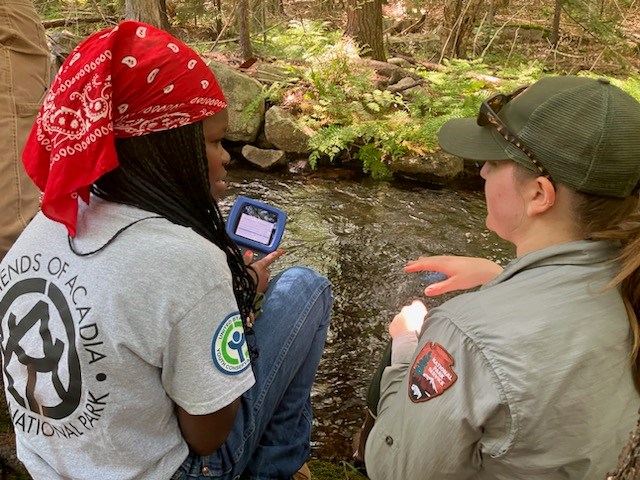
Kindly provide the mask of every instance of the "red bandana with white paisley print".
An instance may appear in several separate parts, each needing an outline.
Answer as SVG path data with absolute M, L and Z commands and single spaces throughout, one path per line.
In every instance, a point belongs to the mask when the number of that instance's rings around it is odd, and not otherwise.
M 197 53 L 165 31 L 140 22 L 126 21 L 115 27 L 98 32 L 80 44 L 66 59 L 53 83 L 40 111 L 23 152 L 23 161 L 28 174 L 43 193 L 42 210 L 46 216 L 65 225 L 71 236 L 75 236 L 79 196 L 88 204 L 90 187 L 101 175 L 119 166 L 113 139 L 138 136 L 191 124 L 213 115 L 226 107 L 226 100 L 213 74 Z

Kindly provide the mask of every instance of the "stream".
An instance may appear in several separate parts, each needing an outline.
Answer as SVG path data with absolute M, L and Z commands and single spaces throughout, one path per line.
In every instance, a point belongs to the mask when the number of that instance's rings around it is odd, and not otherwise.
M 368 178 L 357 180 L 343 180 L 317 174 L 304 176 L 285 173 L 268 173 L 235 167 L 229 171 L 227 196 L 221 202 L 222 211 L 227 213 L 236 195 L 240 194 L 275 205 L 287 212 L 288 220 L 281 246 L 288 252 L 272 267 L 272 275 L 289 266 L 304 265 L 314 268 L 331 279 L 334 307 L 329 334 L 312 393 L 314 413 L 314 428 L 312 436 L 312 457 L 335 461 L 350 460 L 352 436 L 360 428 L 369 379 L 388 340 L 387 325 L 400 308 L 415 298 L 422 298 L 430 309 L 455 294 L 425 298 L 419 274 L 405 274 L 402 269 L 406 262 L 422 255 L 449 254 L 486 257 L 505 265 L 514 255 L 514 248 L 486 229 L 483 192 L 466 189 L 429 188 L 411 183 L 374 181 Z

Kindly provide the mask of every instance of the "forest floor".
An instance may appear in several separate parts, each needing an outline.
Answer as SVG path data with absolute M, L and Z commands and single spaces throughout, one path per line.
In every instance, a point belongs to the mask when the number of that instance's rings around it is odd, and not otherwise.
M 562 12 L 558 43 L 553 48 L 549 40 L 553 13 L 544 2 L 532 2 L 525 0 L 502 0 L 497 3 L 510 3 L 505 7 L 499 7 L 490 25 L 486 11 L 482 13 L 469 41 L 468 59 L 480 59 L 490 67 L 539 61 L 548 73 L 571 74 L 586 71 L 615 76 L 624 76 L 640 71 L 640 7 L 621 8 L 616 1 L 605 11 L 589 17 L 585 12 L 566 9 Z M 417 58 L 425 62 L 440 63 L 442 59 L 443 2 L 425 2 L 420 8 L 409 11 L 401 6 L 402 2 L 390 1 L 383 5 L 384 16 L 383 25 L 385 45 L 389 57 L 402 56 Z M 272 18 L 272 22 L 284 24 L 288 21 L 316 20 L 324 22 L 335 30 L 345 29 L 346 15 L 343 8 L 322 9 L 320 5 L 329 3 L 306 0 L 285 0 L 285 17 Z M 181 30 L 185 37 L 194 41 L 210 39 L 211 32 L 194 25 L 182 25 Z M 239 50 L 224 48 L 228 64 L 242 64 Z M 255 44 L 259 44 L 259 36 L 255 36 Z

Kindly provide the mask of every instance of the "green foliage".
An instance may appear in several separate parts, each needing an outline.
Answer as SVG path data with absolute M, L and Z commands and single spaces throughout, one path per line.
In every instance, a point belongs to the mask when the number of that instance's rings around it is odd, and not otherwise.
M 3 480 L 32 480 L 32 477 L 25 471 L 13 471 L 8 473 L 3 476 Z
M 205 7 L 205 0 L 191 0 L 187 1 L 176 1 L 175 14 L 176 18 L 179 24 L 198 23 L 200 17 L 202 17 L 208 12 L 214 12 L 214 9 Z M 214 17 L 211 19 L 215 19 L 215 15 Z
M 372 90 L 373 70 L 357 65 L 356 61 L 359 57 L 360 51 L 356 44 L 346 37 L 341 37 L 338 41 L 324 49 L 321 54 L 311 59 L 306 78 L 314 88 L 309 94 L 317 100 L 330 100 L 334 102 L 343 103 L 352 100 L 358 100 L 367 91 Z
M 124 17 L 125 4 L 125 0 L 34 0 L 34 5 L 41 19 L 45 20 L 66 18 L 71 19 L 85 15 L 102 15 L 120 17 Z M 80 33 L 75 32 L 80 35 L 88 35 L 94 32 L 84 26 L 76 26 Z M 108 25 L 98 25 L 98 29 L 103 28 Z
M 3 404 L 0 408 L 0 434 L 4 434 L 12 432 L 12 423 L 7 410 Z
M 370 93 L 365 92 L 362 97 L 363 102 L 368 109 L 375 113 L 379 113 L 384 110 L 387 110 L 393 107 L 403 107 L 403 100 L 401 95 L 394 94 L 387 90 L 382 91 L 377 89 Z
M 612 83 L 625 91 L 637 100 L 640 101 L 640 77 L 637 72 L 628 78 L 624 80 L 612 80 Z
M 265 87 L 244 111 L 242 121 L 255 112 L 262 102 L 281 104 L 299 117 L 300 124 L 309 127 L 315 132 L 309 143 L 312 150 L 310 162 L 314 167 L 321 159 L 335 162 L 354 159 L 361 162 L 363 170 L 376 178 L 390 178 L 394 163 L 401 158 L 426 156 L 437 150 L 437 132 L 443 123 L 451 118 L 476 116 L 481 101 L 497 91 L 507 92 L 521 85 L 533 83 L 545 74 L 544 59 L 532 60 L 533 55 L 521 49 L 500 53 L 499 49 L 483 52 L 484 58 L 476 60 L 446 60 L 437 71 L 418 66 L 411 71 L 424 79 L 424 85 L 407 93 L 391 93 L 380 82 L 380 76 L 359 59 L 363 51 L 328 22 L 317 20 L 295 20 L 268 28 L 262 37 L 255 37 L 253 46 L 258 57 L 279 59 L 269 80 L 280 80 Z M 620 43 L 620 28 L 612 20 L 614 13 L 623 14 L 621 7 L 610 9 L 603 15 L 593 11 L 595 3 L 582 0 L 566 0 L 562 18 L 574 20 L 584 27 L 588 37 Z M 203 27 L 214 22 L 216 13 L 210 0 L 175 0 L 170 3 L 179 23 L 197 23 Z M 42 16 L 64 17 L 71 8 L 92 8 L 97 5 L 123 11 L 124 0 L 79 0 L 72 2 L 61 0 L 34 0 Z M 629 79 L 613 81 L 640 100 L 640 79 L 635 73 Z M 403 6 L 414 14 L 423 13 L 423 3 L 411 0 Z M 499 27 L 479 26 L 477 33 L 493 38 Z M 430 48 L 426 42 L 410 48 L 417 56 L 427 54 Z M 196 44 L 192 46 L 203 54 L 209 53 L 210 44 Z M 217 45 L 219 50 L 238 48 L 233 42 Z M 616 4 L 628 8 L 635 4 L 634 0 L 621 0 Z M 549 28 L 547 22 L 543 25 L 521 24 L 521 28 Z M 603 59 L 616 53 L 609 47 L 600 54 Z M 551 15 L 554 10 L 540 5 L 543 14 Z M 407 36 L 405 46 L 417 41 Z M 422 40 L 431 35 L 420 34 Z
M 256 45 L 256 49 L 260 54 L 293 60 L 310 60 L 319 56 L 327 49 L 336 44 L 343 35 L 343 31 L 331 30 L 329 22 L 309 20 L 300 21 L 292 20 L 285 26 L 279 26 L 267 32 L 265 44 Z
M 314 480 L 365 480 L 368 478 L 357 472 L 354 467 L 347 463 L 340 465 L 318 460 L 313 460 L 308 463 Z
M 410 100 L 385 90 L 375 89 L 372 72 L 340 54 L 334 59 L 325 57 L 312 65 L 308 78 L 311 87 L 307 93 L 312 105 L 305 113 L 301 121 L 316 132 L 310 140 L 312 151 L 310 161 L 313 167 L 322 157 L 332 161 L 341 158 L 355 158 L 362 162 L 363 170 L 375 178 L 390 178 L 393 161 L 405 156 L 422 156 L 433 152 L 437 147 L 437 131 L 448 119 L 475 116 L 482 101 L 497 91 L 508 92 L 520 86 L 533 83 L 545 75 L 543 64 L 536 61 L 492 68 L 480 60 L 466 60 L 456 59 L 445 62 L 439 71 L 416 70 L 428 83 L 428 88 L 412 93 Z M 640 101 L 640 76 L 636 73 L 625 79 L 611 81 Z M 583 72 L 581 75 L 602 76 L 594 73 Z
M 364 172 L 371 174 L 372 178 L 382 180 L 391 178 L 392 174 L 388 167 L 382 162 L 382 151 L 374 144 L 367 144 L 363 146 L 356 152 L 355 157 L 362 162 Z
M 609 78 L 612 84 L 620 88 L 637 100 L 640 101 L 640 74 L 637 72 L 635 72 L 626 78 Z M 591 72 L 584 72 L 580 75 L 587 76 L 593 78 L 600 78 L 604 76 L 602 75 Z
M 318 161 L 322 155 L 327 156 L 329 160 L 332 160 L 342 152 L 346 150 L 360 138 L 363 132 L 359 125 L 340 126 L 336 124 L 319 129 L 309 140 L 309 145 L 313 151 L 308 158 L 313 169 L 316 167 Z
M 580 0 L 566 0 L 564 6 L 564 10 L 571 18 L 582 26 L 604 44 L 611 44 L 620 40 L 624 36 L 616 18 L 604 16 L 599 8 L 599 2 Z
M 262 88 L 261 93 L 252 100 L 245 108 L 242 112 L 240 121 L 245 122 L 257 111 L 261 103 L 267 101 L 273 104 L 278 104 L 282 99 L 284 88 L 283 84 L 280 82 L 275 82 L 270 85 L 263 85 Z
M 507 91 L 523 84 L 531 83 L 542 75 L 542 67 L 536 63 L 525 64 L 493 71 L 480 60 L 457 60 L 446 61 L 442 70 L 433 72 L 421 68 L 415 72 L 425 78 L 427 86 L 405 98 L 400 94 L 374 88 L 374 73 L 350 57 L 350 46 L 338 43 L 321 57 L 312 62 L 307 79 L 311 86 L 307 93 L 311 106 L 305 111 L 301 122 L 310 127 L 316 132 L 310 140 L 312 151 L 310 162 L 314 167 L 322 157 L 334 162 L 337 158 L 354 158 L 360 161 L 365 172 L 378 179 L 391 178 L 393 161 L 408 156 L 424 156 L 435 151 L 437 147 L 437 132 L 443 123 L 451 118 L 475 116 L 482 101 L 496 90 Z
M 388 165 L 393 159 L 410 151 L 410 144 L 406 142 L 410 131 L 416 129 L 407 117 L 408 106 L 401 95 L 375 88 L 375 72 L 358 61 L 359 51 L 356 45 L 346 38 L 341 38 L 335 44 L 325 49 L 322 54 L 312 60 L 306 78 L 310 85 L 306 95 L 310 105 L 300 121 L 317 132 L 310 140 L 312 151 L 310 161 L 313 167 L 320 158 L 325 157 L 331 161 L 343 153 L 362 162 L 363 170 L 375 178 L 391 178 L 391 171 Z
M 48 0 L 35 0 L 34 3 L 35 7 L 39 14 L 42 19 L 56 18 L 62 16 L 66 13 L 64 10 L 67 6 L 62 5 L 58 2 L 52 2 Z

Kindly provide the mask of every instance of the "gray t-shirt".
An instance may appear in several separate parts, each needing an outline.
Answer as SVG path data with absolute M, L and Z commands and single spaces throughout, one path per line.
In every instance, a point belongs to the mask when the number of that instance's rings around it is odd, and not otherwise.
M 208 414 L 225 407 L 254 384 L 225 253 L 191 230 L 160 218 L 149 218 L 132 225 L 101 252 L 81 258 L 70 251 L 66 228 L 38 214 L 0 265 L 0 344 L 3 350 L 5 391 L 16 434 L 18 456 L 35 479 L 168 479 L 188 455 L 188 448 L 180 432 L 174 410 L 174 403 L 194 415 Z M 75 248 L 82 253 L 102 247 L 122 227 L 155 214 L 91 197 L 91 206 L 81 206 Z
M 423 335 L 412 346 L 405 336 L 393 342 L 392 364 L 382 376 L 378 417 L 366 445 L 367 472 L 372 480 L 418 479 L 565 480 L 602 479 L 615 465 L 619 454 L 635 425 L 640 397 L 635 388 L 630 365 L 632 335 L 619 289 L 605 289 L 616 268 L 610 261 L 619 250 L 606 242 L 579 241 L 554 246 L 528 254 L 510 263 L 499 276 L 479 291 L 460 295 L 430 312 Z

